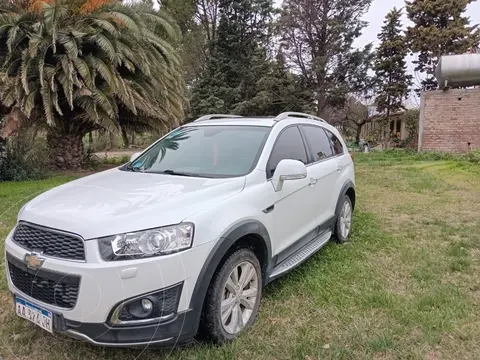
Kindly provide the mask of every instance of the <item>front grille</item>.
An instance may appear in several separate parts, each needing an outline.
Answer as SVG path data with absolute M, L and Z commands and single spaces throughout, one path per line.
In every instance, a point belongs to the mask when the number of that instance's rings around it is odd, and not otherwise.
M 7 255 L 8 268 L 11 280 L 15 287 L 23 293 L 42 302 L 64 308 L 70 309 L 75 306 L 78 296 L 80 281 L 80 277 L 43 270 L 35 270 L 27 268 L 23 263 Z
M 20 246 L 31 251 L 38 252 L 48 256 L 73 260 L 85 260 L 84 241 L 80 238 L 72 235 L 34 226 L 24 223 L 20 223 L 15 230 L 13 237 L 13 241 Z

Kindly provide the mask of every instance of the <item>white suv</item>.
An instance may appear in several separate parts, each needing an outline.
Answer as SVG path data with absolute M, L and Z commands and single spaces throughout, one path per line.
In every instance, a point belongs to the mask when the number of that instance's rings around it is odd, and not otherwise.
M 208 115 L 172 131 L 123 166 L 76 180 L 43 193 L 24 206 L 19 213 L 17 225 L 8 236 L 5 243 L 8 285 L 13 295 L 16 313 L 52 333 L 58 332 L 102 346 L 174 345 L 188 341 L 198 334 L 218 343 L 234 339 L 253 323 L 258 312 L 263 286 L 299 265 L 327 243 L 333 235 L 342 244 L 349 236 L 355 199 L 353 162 L 338 131 L 319 118 L 300 113 L 284 113 L 274 118 L 250 118 L 227 115 Z

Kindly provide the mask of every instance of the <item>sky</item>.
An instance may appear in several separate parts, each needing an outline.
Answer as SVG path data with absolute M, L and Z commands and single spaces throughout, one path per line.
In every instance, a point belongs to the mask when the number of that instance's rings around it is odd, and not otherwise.
M 364 20 L 368 22 L 369 26 L 364 29 L 363 36 L 356 43 L 363 45 L 373 41 L 376 42 L 376 36 L 380 31 L 386 14 L 394 7 L 400 8 L 404 7 L 404 0 L 374 0 L 370 8 L 369 12 L 365 15 Z M 480 23 L 480 2 L 475 2 L 469 6 L 466 15 L 470 17 L 471 23 Z M 403 21 L 405 28 L 408 24 L 408 19 L 404 16 Z
M 378 44 L 377 35 L 380 31 L 386 14 L 394 7 L 400 8 L 404 7 L 404 0 L 374 0 L 367 14 L 364 16 L 364 20 L 370 24 L 363 30 L 363 35 L 355 42 L 355 46 L 363 46 L 371 42 L 373 42 L 376 46 Z M 468 7 L 466 14 L 470 18 L 471 24 L 480 24 L 480 2 L 474 2 Z M 414 83 L 420 83 L 419 75 L 414 73 L 414 65 L 410 62 L 415 59 L 415 56 L 409 56 L 408 67 L 410 72 L 414 75 Z M 408 26 L 409 22 L 404 13 L 403 22 L 404 27 Z
M 372 4 L 368 12 L 363 19 L 370 24 L 363 30 L 363 35 L 355 42 L 354 46 L 359 47 L 363 46 L 369 43 L 373 42 L 375 47 L 378 44 L 377 35 L 381 30 L 382 25 L 386 15 L 393 7 L 402 8 L 406 5 L 404 0 L 373 0 Z M 466 15 L 470 18 L 471 24 L 480 24 L 480 1 L 477 1 L 469 5 Z M 415 74 L 412 62 L 415 58 L 415 56 L 408 56 L 408 71 L 414 75 L 414 82 L 419 85 L 421 80 L 419 74 Z M 404 14 L 402 21 L 405 28 L 409 25 L 409 21 Z M 280 6 L 283 0 L 274 0 L 276 6 Z

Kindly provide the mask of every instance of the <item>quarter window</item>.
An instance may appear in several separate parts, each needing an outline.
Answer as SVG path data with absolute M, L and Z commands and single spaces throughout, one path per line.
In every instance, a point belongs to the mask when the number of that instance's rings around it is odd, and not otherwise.
M 330 141 L 322 127 L 314 126 L 303 126 L 304 132 L 311 150 L 313 161 L 314 162 L 326 159 L 333 156 L 333 153 Z
M 335 155 L 342 155 L 344 152 L 343 146 L 341 142 L 336 135 L 327 130 L 325 130 L 329 138 Z
M 304 143 L 298 127 L 292 126 L 293 127 L 286 128 L 279 136 L 275 144 L 267 166 L 267 174 L 269 178 L 272 176 L 279 162 L 284 159 L 291 159 L 298 160 L 307 165 L 307 156 Z

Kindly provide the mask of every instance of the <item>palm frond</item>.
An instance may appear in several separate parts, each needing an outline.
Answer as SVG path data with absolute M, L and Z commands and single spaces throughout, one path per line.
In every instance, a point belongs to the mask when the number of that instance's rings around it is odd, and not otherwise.
M 129 31 L 137 38 L 140 36 L 140 29 L 138 25 L 137 26 L 138 21 L 138 17 L 136 20 L 131 14 L 127 14 L 119 10 L 123 10 L 125 9 L 120 9 L 117 7 L 115 7 L 107 14 L 111 17 L 116 20 L 119 25 L 126 28 Z
M 42 87 L 40 91 L 43 105 L 43 109 L 46 121 L 48 125 L 53 126 L 55 123 L 53 116 L 53 112 L 52 99 L 50 91 L 51 90 L 47 87 Z
M 110 61 L 115 62 L 116 62 L 116 50 L 111 41 L 104 35 L 100 33 L 101 34 L 96 34 L 91 36 L 90 39 L 93 43 L 96 43 L 109 59 Z
M 93 24 L 104 30 L 114 37 L 118 37 L 120 33 L 116 26 L 109 21 L 109 20 L 102 18 L 93 18 L 92 20 Z
M 42 120 L 52 126 L 73 121 L 83 128 L 88 128 L 85 124 L 96 127 L 115 128 L 122 121 L 137 122 L 139 127 L 157 129 L 179 123 L 182 119 L 185 99 L 181 60 L 175 47 L 179 37 L 178 28 L 165 14 L 133 5 L 127 6 L 118 3 L 99 6 L 90 11 L 81 11 L 68 0 L 40 1 L 41 7 L 32 12 L 16 13 L 0 13 L 0 50 L 4 48 L 4 53 L 0 53 L 0 98 L 3 103 L 18 107 L 28 117 L 34 114 L 43 114 Z
M 34 90 L 28 95 L 23 105 L 23 109 L 22 110 L 28 119 L 30 117 L 31 113 L 35 106 L 35 100 L 39 93 L 37 90 Z
M 70 35 L 70 34 L 63 31 L 59 31 L 57 35 L 58 42 L 63 46 L 70 59 L 74 59 L 78 57 L 79 49 L 76 41 L 75 38 Z
M 72 60 L 76 69 L 88 87 L 92 87 L 93 85 L 93 79 L 92 74 L 88 65 L 86 61 L 85 61 L 81 58 L 78 57 Z
M 24 49 L 23 52 L 22 56 L 21 71 L 21 78 L 24 90 L 28 96 L 30 92 L 28 78 L 28 74 L 31 62 L 31 57 L 30 59 L 28 49 Z

